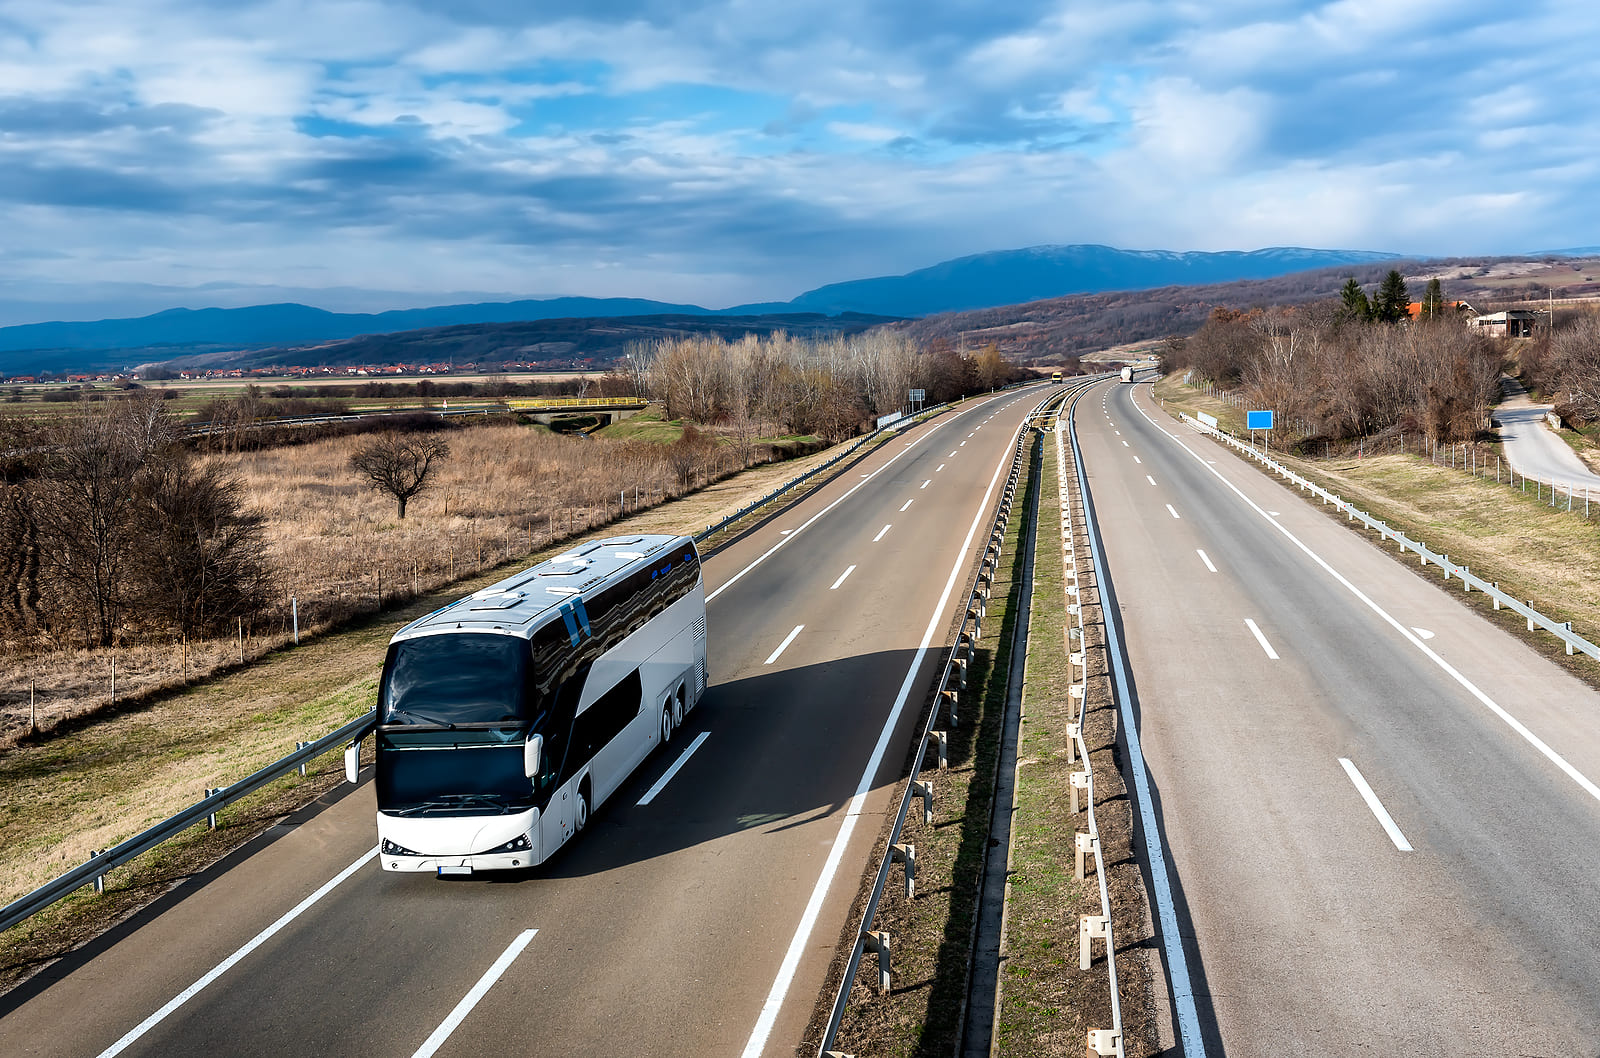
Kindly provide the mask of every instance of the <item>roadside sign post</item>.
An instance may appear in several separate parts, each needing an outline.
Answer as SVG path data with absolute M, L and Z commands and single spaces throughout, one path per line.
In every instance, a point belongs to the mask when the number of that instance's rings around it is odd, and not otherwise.
M 909 402 L 912 406 L 914 412 L 920 411 L 926 397 L 926 393 L 925 389 L 910 389 L 908 393 Z
M 1270 410 L 1249 410 L 1247 414 L 1247 420 L 1246 424 L 1252 435 L 1252 446 L 1255 442 L 1255 434 L 1257 430 L 1265 431 L 1269 436 L 1274 424 L 1274 412 Z M 1264 440 L 1264 446 L 1269 447 L 1270 436 Z

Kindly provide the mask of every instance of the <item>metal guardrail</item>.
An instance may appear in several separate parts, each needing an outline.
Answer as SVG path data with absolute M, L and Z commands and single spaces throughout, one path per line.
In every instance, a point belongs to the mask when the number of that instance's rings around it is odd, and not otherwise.
M 599 397 L 595 398 L 575 397 L 552 397 L 548 398 L 520 398 L 497 402 L 515 410 L 529 410 L 575 408 L 645 408 L 649 403 L 648 399 L 637 397 Z
M 1441 568 L 1444 580 L 1456 578 L 1467 592 L 1477 590 L 1491 597 L 1495 609 L 1510 609 L 1526 619 L 1528 631 L 1541 628 L 1563 640 L 1568 656 L 1579 652 L 1600 661 L 1600 646 L 1573 632 L 1571 622 L 1558 622 L 1534 609 L 1532 603 L 1520 601 L 1501 591 L 1497 583 L 1487 582 L 1471 573 L 1470 568 L 1452 563 L 1447 555 L 1434 553 L 1422 542 L 1412 540 L 1402 533 L 1283 466 L 1245 442 L 1180 412 L 1181 420 L 1200 431 L 1223 441 L 1259 462 L 1268 469 L 1347 515 L 1347 521 L 1360 521 L 1366 529 L 1380 533 L 1382 539 L 1395 541 L 1401 550 L 1417 553 L 1422 565 L 1434 565 Z
M 1090 970 L 1093 940 L 1103 938 L 1112 1011 L 1112 1029 L 1090 1029 L 1085 1043 L 1089 1054 L 1123 1056 L 1123 1025 L 1115 957 L 1114 922 L 1109 897 L 1106 869 L 1095 812 L 1094 774 L 1083 733 L 1087 696 L 1087 672 L 1082 605 L 1078 595 L 1079 573 L 1067 472 L 1067 460 L 1063 438 L 1068 426 L 1068 417 L 1059 417 L 1055 428 L 1064 566 L 1072 571 L 1064 587 L 1068 597 L 1068 617 L 1076 617 L 1076 626 L 1069 625 L 1068 649 L 1070 667 L 1081 669 L 1083 679 L 1069 691 L 1069 700 L 1076 698 L 1075 717 L 1068 725 L 1069 738 L 1083 768 L 1072 776 L 1072 808 L 1076 812 L 1080 777 L 1086 800 L 1087 836 L 1080 831 L 1075 838 L 1076 879 L 1083 880 L 1083 858 L 1092 852 L 1100 899 L 1100 916 L 1079 916 L 1079 969 Z M 1072 639 L 1077 641 L 1078 651 L 1071 651 Z
M 888 992 L 890 972 L 890 943 L 888 937 L 871 929 L 894 863 L 904 863 L 908 897 L 914 894 L 915 848 L 902 842 L 902 834 L 913 800 L 922 797 L 925 824 L 932 821 L 933 786 L 920 780 L 929 747 L 937 750 L 938 767 L 946 766 L 947 732 L 935 728 L 942 712 L 947 714 L 950 727 L 958 726 L 958 700 L 981 633 L 981 624 L 994 580 L 1019 477 L 1027 429 L 1046 405 L 1066 394 L 1053 392 L 1032 412 L 1017 437 L 1007 481 L 993 519 L 976 580 L 967 598 L 965 615 L 957 631 L 956 643 L 941 673 L 933 701 L 917 742 L 923 749 L 915 755 L 895 819 L 818 1052 L 820 1057 L 831 1054 L 863 955 L 870 949 L 878 955 L 880 992 Z
M 207 821 L 223 808 L 317 757 L 347 743 L 358 741 L 373 728 L 376 714 L 374 710 L 313 742 L 299 745 L 295 751 L 230 786 L 216 790 L 195 804 L 109 849 L 94 855 L 90 859 L 0 910 L 0 931 L 10 928 L 82 887 L 93 884 L 99 892 L 103 887 L 103 878 L 110 871 L 125 864 L 190 827 Z

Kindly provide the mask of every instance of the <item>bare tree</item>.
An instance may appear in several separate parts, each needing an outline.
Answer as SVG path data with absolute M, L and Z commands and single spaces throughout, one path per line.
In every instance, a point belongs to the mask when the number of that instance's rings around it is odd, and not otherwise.
M 448 444 L 440 438 L 400 434 L 389 432 L 362 443 L 351 456 L 351 467 L 364 476 L 372 490 L 388 493 L 397 500 L 399 518 L 405 518 L 408 501 L 429 487 L 431 473 L 449 454 Z

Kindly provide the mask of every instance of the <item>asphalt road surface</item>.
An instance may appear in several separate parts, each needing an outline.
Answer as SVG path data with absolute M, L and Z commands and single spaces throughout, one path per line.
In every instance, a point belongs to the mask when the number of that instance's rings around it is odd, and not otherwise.
M 378 870 L 370 780 L 345 789 L 0 1000 L 0 1055 L 30 1055 L 747 1055 L 793 1053 L 819 991 L 906 752 L 1002 481 L 1017 427 L 1048 387 L 996 395 L 909 430 L 705 563 L 712 686 L 663 753 L 658 753 L 596 814 L 584 836 L 543 867 L 522 874 L 447 882 Z M 683 763 L 647 805 L 639 803 L 679 760 Z
M 1600 1045 L 1600 695 L 1462 605 L 1459 589 L 1419 575 L 1291 490 L 1151 406 L 1149 387 L 1111 384 L 1083 399 L 1076 420 L 1134 682 L 1142 739 L 1164 831 L 1202 1035 L 1209 1055 L 1595 1055 Z

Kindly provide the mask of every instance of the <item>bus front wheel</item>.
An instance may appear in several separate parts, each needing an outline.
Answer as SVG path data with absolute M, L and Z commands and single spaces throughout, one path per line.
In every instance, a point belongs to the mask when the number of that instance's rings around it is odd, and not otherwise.
M 589 811 L 589 787 L 586 779 L 578 790 L 574 807 L 574 836 L 583 831 L 587 822 Z
M 661 719 L 661 746 L 666 746 L 670 740 L 674 729 L 674 719 L 671 698 L 663 705 Z

